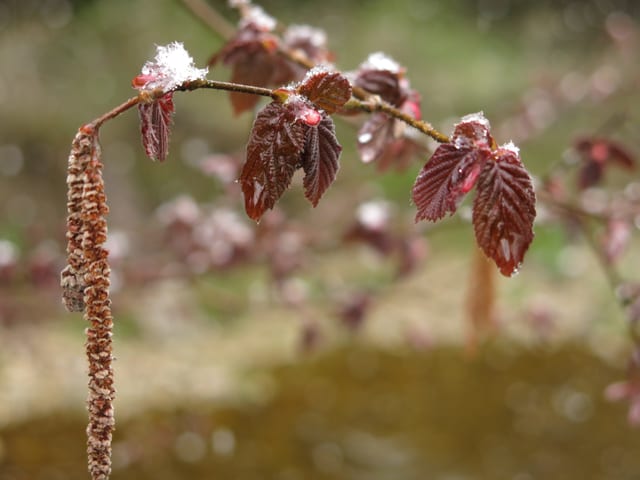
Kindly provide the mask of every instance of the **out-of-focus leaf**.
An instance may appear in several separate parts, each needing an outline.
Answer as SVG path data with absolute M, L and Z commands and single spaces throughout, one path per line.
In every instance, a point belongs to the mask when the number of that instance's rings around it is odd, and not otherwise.
M 609 165 L 614 164 L 628 170 L 633 170 L 636 166 L 636 162 L 635 158 L 622 144 L 607 138 L 586 137 L 588 138 L 580 138 L 574 142 L 574 148 L 580 154 L 583 164 L 578 173 L 578 177 L 577 184 L 579 189 L 583 190 L 596 185 L 601 181 L 605 170 Z
M 358 151 L 363 162 L 368 163 L 375 161 L 383 155 L 388 145 L 393 140 L 393 133 L 394 121 L 384 113 L 375 113 L 363 124 L 358 133 L 357 140 Z

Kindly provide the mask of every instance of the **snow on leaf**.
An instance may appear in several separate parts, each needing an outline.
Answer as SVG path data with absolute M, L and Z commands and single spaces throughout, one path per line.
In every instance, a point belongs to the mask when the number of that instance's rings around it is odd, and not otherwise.
M 337 111 L 351 98 L 351 86 L 347 78 L 339 72 L 332 72 L 313 69 L 307 75 L 297 89 L 298 93 L 305 96 L 319 108 L 324 110 L 328 115 Z
M 289 25 L 283 34 L 283 41 L 285 46 L 288 50 L 301 52 L 310 60 L 316 64 L 320 64 L 332 61 L 332 56 L 327 48 L 327 35 L 323 30 L 306 25 Z
M 485 128 L 490 129 L 490 124 L 488 119 L 487 119 L 482 111 L 477 112 L 465 115 L 466 116 L 462 117 L 460 123 L 478 123 L 484 126 Z
M 133 83 L 134 88 L 141 90 L 147 90 L 162 89 L 162 91 L 167 92 L 173 88 L 185 82 L 205 78 L 208 72 L 208 68 L 200 69 L 195 67 L 193 58 L 189 55 L 181 42 L 174 42 L 166 46 L 157 46 L 157 50 L 156 55 L 153 61 L 149 61 L 142 67 L 141 74 L 134 78 Z
M 168 154 L 169 137 L 172 120 L 172 115 L 174 111 L 173 98 L 173 93 L 171 92 L 149 103 L 142 103 L 138 104 L 142 142 L 147 156 L 153 160 L 164 161 Z
M 397 62 L 383 52 L 375 52 L 370 54 L 366 61 L 360 66 L 360 70 L 368 70 L 387 71 L 393 74 L 399 74 L 403 72 L 403 70 Z
M 486 161 L 490 154 L 490 150 L 467 147 L 459 148 L 449 142 L 439 146 L 420 172 L 414 184 L 412 191 L 413 200 L 417 208 L 416 221 L 423 220 L 435 221 L 443 217 L 448 213 L 454 214 L 464 195 L 472 189 Z
M 481 112 L 470 114 L 462 118 L 460 122 L 455 127 L 454 132 L 451 137 L 451 142 L 458 147 L 466 147 L 489 148 L 494 149 L 495 143 L 490 133 L 490 126 L 488 121 Z M 505 148 L 509 149 L 514 147 Z
M 268 14 L 259 6 L 247 4 L 246 8 L 242 9 L 242 17 L 239 24 L 240 29 L 249 26 L 251 26 L 261 31 L 266 31 L 264 32 L 272 31 L 276 28 L 277 22 L 273 17 Z
M 499 148 L 494 154 L 492 159 L 486 162 L 481 172 L 477 186 L 477 193 L 473 207 L 473 223 L 477 243 L 488 257 L 494 260 L 503 275 L 510 276 L 516 272 L 534 236 L 533 225 L 536 213 L 535 208 L 535 195 L 531 179 L 517 154 L 511 149 Z
M 266 210 L 271 209 L 289 186 L 295 170 L 300 166 L 300 157 L 305 145 L 305 136 L 307 125 L 297 120 L 294 108 L 291 104 L 283 104 L 274 102 L 269 104 L 259 112 L 254 122 L 246 152 L 246 160 L 241 172 L 240 181 L 245 201 L 245 208 L 249 217 L 255 220 L 259 220 Z
M 326 190 L 334 182 L 339 166 L 339 158 L 342 148 L 337 140 L 333 121 L 330 117 L 325 115 L 319 125 L 308 128 L 306 144 L 301 158 L 302 162 L 302 167 L 305 173 L 303 183 L 306 196 L 315 208 Z

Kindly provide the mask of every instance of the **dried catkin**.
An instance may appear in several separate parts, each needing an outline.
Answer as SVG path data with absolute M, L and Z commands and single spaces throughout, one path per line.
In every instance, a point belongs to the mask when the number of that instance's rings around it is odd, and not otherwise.
M 101 155 L 97 129 L 90 124 L 81 128 L 74 139 L 68 165 L 68 200 L 67 243 L 68 264 L 62 272 L 63 301 L 69 311 L 84 311 L 84 319 L 88 322 L 86 350 L 89 364 L 89 393 L 87 403 L 89 422 L 87 429 L 89 470 L 93 480 L 108 480 L 111 470 L 111 446 L 114 423 L 113 401 L 115 396 L 112 362 L 112 335 L 113 321 L 111 310 L 108 253 L 104 247 L 107 237 L 107 225 L 105 217 L 108 212 L 100 159 Z
M 94 131 L 83 127 L 76 135 L 72 143 L 72 148 L 68 160 L 67 185 L 68 190 L 67 197 L 67 208 L 68 212 L 66 237 L 67 241 L 67 252 L 68 262 L 61 275 L 61 284 L 63 292 L 63 302 L 69 312 L 84 312 L 84 273 L 86 264 L 82 248 L 82 235 L 83 226 L 81 216 L 82 200 L 86 168 L 94 155 L 99 155 L 99 148 L 97 136 Z

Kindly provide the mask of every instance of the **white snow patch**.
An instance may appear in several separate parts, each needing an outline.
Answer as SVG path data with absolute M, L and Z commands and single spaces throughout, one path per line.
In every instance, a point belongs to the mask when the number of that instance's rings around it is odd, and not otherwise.
M 359 134 L 358 138 L 358 142 L 362 144 L 363 144 L 367 143 L 371 141 L 373 137 L 372 133 L 368 132 L 364 132 L 364 133 Z
M 472 113 L 464 116 L 459 123 L 475 122 L 479 123 L 483 125 L 488 129 L 490 129 L 490 125 L 489 120 L 485 117 L 483 112 L 481 110 L 480 112 Z
M 370 54 L 366 61 L 361 65 L 361 69 L 379 70 L 383 70 L 391 72 L 396 74 L 400 73 L 402 69 L 398 63 L 389 56 L 381 52 L 377 52 Z
M 382 201 L 369 201 L 358 206 L 356 215 L 359 223 L 365 227 L 372 230 L 381 230 L 385 228 L 389 221 L 391 213 L 389 203 Z
M 325 31 L 308 25 L 291 25 L 286 30 L 283 37 L 286 44 L 293 44 L 305 42 L 309 42 L 313 46 L 317 48 L 321 48 L 327 45 L 327 36 Z
M 262 31 L 269 32 L 274 30 L 277 25 L 277 21 L 271 16 L 264 11 L 261 7 L 253 5 L 248 6 L 240 23 L 240 27 L 243 28 L 249 25 L 253 25 Z
M 509 141 L 509 142 L 500 146 L 501 149 L 507 150 L 513 153 L 517 156 L 519 155 L 520 149 L 512 142 L 514 141 Z
M 154 77 L 141 88 L 149 91 L 160 87 L 164 91 L 168 91 L 177 86 L 187 81 L 191 81 L 205 78 L 208 72 L 208 68 L 200 69 L 195 67 L 193 59 L 186 50 L 181 42 L 173 42 L 165 46 L 157 46 L 157 50 L 156 55 L 153 61 L 147 61 L 141 71 L 143 75 Z

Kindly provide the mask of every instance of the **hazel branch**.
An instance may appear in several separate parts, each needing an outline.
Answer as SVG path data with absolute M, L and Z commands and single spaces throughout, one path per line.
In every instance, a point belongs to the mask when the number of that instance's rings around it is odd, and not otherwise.
M 200 79 L 186 82 L 169 91 L 192 91 L 200 89 L 212 89 L 257 95 L 271 98 L 275 100 L 281 100 L 281 97 L 277 94 L 275 90 L 253 86 L 212 80 Z M 106 122 L 113 119 L 126 111 L 139 104 L 153 101 L 169 92 L 158 89 L 151 91 L 143 91 L 138 95 L 129 99 L 111 110 L 105 113 L 85 125 L 98 129 Z
M 379 96 L 369 94 L 360 88 L 356 87 L 353 90 L 355 96 L 362 97 L 362 99 L 357 98 L 353 98 L 344 105 L 343 109 L 348 110 L 357 110 L 370 113 L 379 112 L 383 112 L 394 118 L 399 120 L 420 131 L 440 143 L 448 143 L 450 140 L 448 136 L 440 132 L 429 123 L 421 120 L 416 119 L 399 110 L 383 100 Z M 361 92 L 365 92 L 363 96 Z
M 440 143 L 446 143 L 450 141 L 449 137 L 435 129 L 430 123 L 415 119 L 386 102 L 378 96 L 374 95 L 359 87 L 353 86 L 353 98 L 342 108 L 370 113 L 377 112 L 382 112 L 415 128 Z M 192 14 L 211 27 L 214 32 L 227 39 L 231 37 L 233 33 L 228 36 L 228 24 L 221 28 L 217 27 L 214 22 L 206 21 L 210 17 L 222 17 L 215 8 L 203 2 L 191 0 L 183 0 L 183 4 L 188 8 Z M 280 44 L 277 53 L 292 62 L 307 69 L 315 68 L 316 64 L 299 51 L 294 51 L 283 48 Z M 229 89 L 233 91 L 241 91 L 245 93 L 264 94 L 255 92 Z M 191 2 L 199 4 L 197 9 L 192 7 Z

